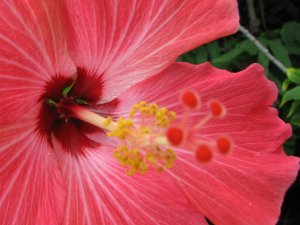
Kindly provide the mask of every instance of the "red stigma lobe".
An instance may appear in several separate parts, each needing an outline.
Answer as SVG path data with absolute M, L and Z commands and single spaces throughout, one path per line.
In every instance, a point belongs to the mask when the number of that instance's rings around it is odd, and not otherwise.
M 208 145 L 204 144 L 199 144 L 197 148 L 195 153 L 196 159 L 200 162 L 210 162 L 213 158 L 213 152 L 212 150 Z
M 198 94 L 194 91 L 190 90 L 185 90 L 187 91 L 182 92 L 181 97 L 181 101 L 182 105 L 183 105 L 188 108 L 192 110 L 199 108 L 200 104 L 200 99 Z
M 184 130 L 182 128 L 174 126 L 171 126 L 167 129 L 166 134 L 166 135 L 169 141 L 172 145 L 177 146 L 181 145 L 183 143 L 184 135 Z
M 224 155 L 230 154 L 233 148 L 233 143 L 230 138 L 227 137 L 226 134 L 219 136 L 219 134 L 215 137 L 201 137 L 202 132 L 199 130 L 205 129 L 207 123 L 216 121 L 222 119 L 226 116 L 226 109 L 221 101 L 213 99 L 207 101 L 207 107 L 200 108 L 200 97 L 198 93 L 192 90 L 186 90 L 181 93 L 179 99 L 183 109 L 182 119 L 176 124 L 171 124 L 166 130 L 166 137 L 170 145 L 188 150 L 189 151 L 194 151 L 195 157 L 199 162 L 209 162 L 213 160 L 215 154 Z M 200 119 L 199 116 L 199 111 L 202 111 Z
M 225 108 L 219 101 L 213 100 L 211 101 L 210 101 L 208 105 L 209 105 L 209 108 L 211 113 L 214 118 L 220 118 L 224 117 L 225 113 Z
M 219 152 L 220 153 L 225 155 L 231 152 L 232 147 L 232 143 L 230 139 L 226 137 L 220 137 L 216 139 L 216 142 L 217 148 Z

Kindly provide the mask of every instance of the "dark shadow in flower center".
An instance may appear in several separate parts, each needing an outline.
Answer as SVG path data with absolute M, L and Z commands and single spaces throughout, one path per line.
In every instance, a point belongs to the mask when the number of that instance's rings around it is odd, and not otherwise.
M 45 93 L 41 99 L 43 104 L 38 119 L 38 129 L 41 134 L 47 136 L 49 144 L 54 148 L 54 143 L 58 142 L 61 146 L 63 150 L 71 154 L 76 157 L 85 154 L 86 149 L 95 149 L 101 145 L 101 139 L 105 138 L 105 134 L 103 130 L 87 123 L 79 120 L 72 117 L 72 113 L 65 106 L 75 104 L 86 107 L 90 110 L 106 116 L 112 112 L 118 104 L 118 100 L 116 99 L 110 102 L 103 104 L 98 104 L 98 101 L 102 99 L 103 80 L 101 75 L 92 74 L 81 68 L 77 68 L 77 72 L 75 75 L 68 78 L 60 75 L 55 76 L 52 80 L 48 82 L 45 88 Z

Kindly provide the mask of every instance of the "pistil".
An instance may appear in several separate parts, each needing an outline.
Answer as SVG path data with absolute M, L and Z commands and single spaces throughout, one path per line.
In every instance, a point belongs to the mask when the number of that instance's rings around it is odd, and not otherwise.
M 127 118 L 120 117 L 115 121 L 110 117 L 104 117 L 93 112 L 87 109 L 84 105 L 80 105 L 73 101 L 68 101 L 67 97 L 62 101 L 55 105 L 59 113 L 67 112 L 68 116 L 86 122 L 106 131 L 108 137 L 119 139 L 119 143 L 114 152 L 115 158 L 124 166 L 128 168 L 127 174 L 132 175 L 136 173 L 146 173 L 151 166 L 159 172 L 172 167 L 177 156 L 174 148 L 182 148 L 194 152 L 195 158 L 198 162 L 205 163 L 212 161 L 215 154 L 227 155 L 232 151 L 233 147 L 231 139 L 225 135 L 217 137 L 212 140 L 203 140 L 195 139 L 194 135 L 208 123 L 212 120 L 221 119 L 226 115 L 226 110 L 223 104 L 216 100 L 208 101 L 207 106 L 208 112 L 202 119 L 192 125 L 187 124 L 195 112 L 200 109 L 200 96 L 194 91 L 190 90 L 186 90 L 179 96 L 181 104 L 185 110 L 183 120 L 175 123 L 175 113 L 164 107 L 160 107 L 156 104 L 143 101 L 133 106 Z

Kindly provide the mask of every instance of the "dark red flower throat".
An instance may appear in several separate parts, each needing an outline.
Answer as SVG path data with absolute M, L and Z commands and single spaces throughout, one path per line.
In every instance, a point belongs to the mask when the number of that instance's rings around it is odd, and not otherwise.
M 117 101 L 115 100 L 109 103 L 103 104 L 98 104 L 100 98 L 101 100 L 103 84 L 102 76 L 88 73 L 85 69 L 77 68 L 77 72 L 69 78 L 61 76 L 55 76 L 46 86 L 45 93 L 42 97 L 43 106 L 42 107 L 39 115 L 38 126 L 39 132 L 48 137 L 49 144 L 54 148 L 56 144 L 59 144 L 63 150 L 72 154 L 73 155 L 84 154 L 84 149 L 89 148 L 94 148 L 100 145 L 97 136 L 104 134 L 102 130 L 96 127 L 73 117 L 71 108 L 77 106 L 86 107 L 90 110 L 102 114 L 106 115 L 116 107 Z

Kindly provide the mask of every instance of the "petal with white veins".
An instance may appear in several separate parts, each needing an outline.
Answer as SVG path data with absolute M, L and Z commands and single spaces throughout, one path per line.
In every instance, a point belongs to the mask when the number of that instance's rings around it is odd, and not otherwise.
M 60 163 L 67 189 L 67 195 L 66 208 L 64 220 L 64 225 L 85 225 L 104 224 L 137 225 L 141 224 L 154 225 L 184 224 L 193 225 L 207 225 L 203 216 L 194 209 L 191 209 L 189 204 L 184 197 L 178 190 L 173 180 L 165 174 L 158 174 L 154 171 L 144 175 L 129 176 L 124 173 L 124 169 L 113 156 L 113 148 L 105 146 L 98 149 L 91 150 L 87 149 L 85 156 L 73 157 L 59 149 L 59 143 L 55 143 L 56 150 L 60 159 Z
M 41 224 L 58 225 L 62 220 L 63 209 L 65 198 L 65 191 L 63 185 L 61 174 L 58 167 L 56 157 L 48 142 L 47 137 L 39 135 L 35 127 L 35 123 L 38 110 L 35 108 L 14 123 L 7 125 L 0 125 L 0 213 L 0 224 L 21 225 L 32 225 Z
M 92 74 L 96 74 L 103 77 L 103 98 L 101 102 L 109 101 L 134 84 L 163 70 L 181 54 L 198 46 L 209 42 L 215 39 L 236 32 L 238 25 L 238 13 L 236 1 L 232 0 L 184 0 L 101 0 L 97 1 L 91 0 L 66 0 L 70 19 L 68 41 L 72 58 L 78 67 L 85 68 Z
M 214 68 L 207 63 L 200 65 L 192 65 L 184 63 L 176 63 L 161 73 L 132 87 L 118 97 L 119 105 L 115 113 L 126 117 L 132 105 L 141 101 L 154 102 L 161 106 L 176 111 L 178 123 L 184 118 L 184 110 L 179 100 L 179 96 L 182 90 L 191 90 L 196 91 L 200 94 L 202 105 L 199 111 L 191 113 L 190 126 L 195 124 L 209 113 L 205 103 L 212 99 L 216 99 L 223 103 L 226 108 L 227 112 L 223 119 L 210 121 L 194 134 L 200 140 L 212 139 L 220 135 L 227 135 L 233 140 L 233 153 L 228 156 L 217 155 L 213 161 L 207 164 L 202 164 L 196 160 L 193 149 L 177 149 L 178 156 L 174 169 L 167 172 L 177 181 L 178 186 L 185 194 L 193 205 L 216 224 L 246 224 L 274 224 L 278 218 L 284 194 L 295 178 L 299 169 L 299 158 L 284 155 L 281 145 L 291 134 L 290 126 L 286 124 L 279 118 L 275 109 L 271 107 L 277 96 L 277 90 L 275 85 L 264 77 L 262 67 L 258 65 L 253 65 L 237 74 Z
M 5 0 L 0 2 L 0 101 L 0 106 L 1 122 L 11 121 L 17 118 L 28 110 L 32 105 L 36 103 L 43 93 L 46 84 L 53 76 L 58 75 L 63 76 L 67 75 L 71 76 L 74 71 L 74 67 L 67 53 L 66 43 L 63 36 L 63 30 L 62 23 L 65 13 L 63 10 L 62 0 L 52 1 L 43 0 L 39 1 L 33 0 L 24 1 L 12 0 Z

